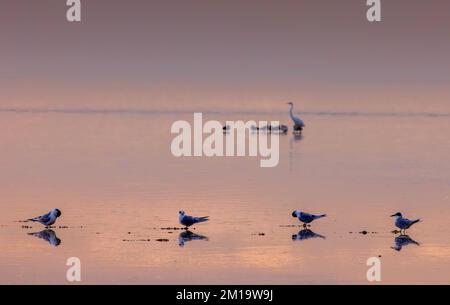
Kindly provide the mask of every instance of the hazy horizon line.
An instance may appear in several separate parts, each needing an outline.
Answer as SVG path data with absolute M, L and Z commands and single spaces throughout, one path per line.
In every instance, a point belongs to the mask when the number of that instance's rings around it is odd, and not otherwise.
M 0 108 L 0 113 L 15 113 L 19 114 L 23 113 L 40 114 L 94 114 L 112 115 L 117 114 L 142 115 L 162 115 L 185 114 L 192 114 L 196 112 L 201 112 L 205 114 L 214 114 L 223 115 L 227 114 L 244 115 L 282 115 L 288 113 L 285 111 L 274 111 L 228 110 L 214 110 L 210 109 L 202 110 L 195 109 L 187 110 L 150 109 L 138 108 L 59 108 Z M 362 111 L 298 111 L 298 114 L 316 116 L 362 116 L 385 117 L 450 117 L 450 112 L 445 112 L 441 113 L 437 112 L 397 111 L 390 112 L 376 111 L 372 112 Z

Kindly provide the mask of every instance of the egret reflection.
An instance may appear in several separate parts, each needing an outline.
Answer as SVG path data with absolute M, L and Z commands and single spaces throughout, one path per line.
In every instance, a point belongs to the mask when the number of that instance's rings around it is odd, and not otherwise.
M 295 161 L 298 157 L 298 153 L 296 147 L 297 144 L 299 144 L 299 142 L 303 140 L 303 135 L 294 133 L 290 138 L 289 141 L 289 151 L 288 155 L 289 167 L 289 172 L 292 172 L 294 167 L 294 163 Z
M 301 134 L 293 134 L 292 139 L 295 141 L 299 141 L 303 140 L 304 136 Z
M 55 247 L 59 246 L 61 244 L 61 240 L 59 239 L 54 231 L 50 229 L 47 229 L 42 231 L 33 233 L 28 233 L 28 235 L 36 237 L 46 241 L 51 245 Z
M 180 247 L 184 247 L 186 241 L 187 242 L 197 240 L 201 240 L 208 241 L 208 237 L 203 235 L 193 233 L 193 232 L 187 230 L 180 233 L 178 239 L 179 245 Z

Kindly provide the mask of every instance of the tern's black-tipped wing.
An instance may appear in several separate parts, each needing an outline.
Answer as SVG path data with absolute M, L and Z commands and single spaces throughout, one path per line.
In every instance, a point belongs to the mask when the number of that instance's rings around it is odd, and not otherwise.
M 28 220 L 38 222 L 45 223 L 49 222 L 51 218 L 51 213 L 47 213 L 47 214 L 40 216 L 30 219 Z

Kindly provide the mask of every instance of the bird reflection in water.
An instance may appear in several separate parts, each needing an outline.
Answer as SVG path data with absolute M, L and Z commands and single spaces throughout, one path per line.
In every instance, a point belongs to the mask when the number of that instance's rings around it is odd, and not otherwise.
M 303 229 L 296 234 L 292 235 L 292 240 L 297 241 L 305 240 L 315 238 L 326 239 L 326 237 L 322 235 L 316 233 L 309 229 Z
M 304 136 L 301 134 L 294 134 L 292 138 L 294 141 L 299 141 L 303 140 Z
M 418 246 L 420 246 L 420 244 L 407 235 L 400 235 L 396 237 L 394 241 L 395 245 L 392 247 L 391 248 L 397 251 L 401 251 L 403 247 L 404 247 L 411 244 Z
M 303 140 L 303 135 L 294 133 L 290 138 L 289 141 L 289 151 L 288 155 L 289 167 L 289 172 L 291 172 L 293 171 L 295 159 L 297 158 L 298 154 L 296 147 L 297 142 L 299 142 Z
M 196 234 L 190 231 L 186 230 L 186 231 L 181 232 L 178 239 L 179 245 L 180 247 L 184 247 L 186 241 L 187 242 L 197 240 L 201 240 L 208 241 L 208 238 L 209 237 L 198 234 Z
M 61 240 L 59 239 L 54 231 L 50 229 L 47 229 L 42 231 L 33 233 L 28 233 L 28 235 L 36 237 L 46 241 L 51 245 L 55 247 L 59 246 L 61 244 Z

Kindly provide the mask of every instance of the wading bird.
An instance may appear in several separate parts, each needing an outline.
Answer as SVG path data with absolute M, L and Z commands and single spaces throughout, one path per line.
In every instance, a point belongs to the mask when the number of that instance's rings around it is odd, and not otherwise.
M 303 225 L 306 229 L 307 224 L 311 223 L 315 220 L 325 217 L 326 217 L 326 214 L 320 215 L 315 215 L 302 212 L 296 210 L 296 211 L 293 212 L 292 215 L 294 218 L 298 218 L 303 224 Z
M 406 218 L 405 219 L 399 211 L 398 213 L 391 215 L 391 217 L 395 217 L 395 226 L 400 229 L 400 234 L 403 230 L 404 234 L 408 228 L 409 229 L 411 226 L 420 221 L 420 219 L 412 220 L 410 220 Z
M 293 130 L 294 128 L 294 133 L 298 133 L 302 131 L 305 126 L 304 122 L 303 121 L 300 117 L 293 114 L 293 110 L 294 106 L 292 102 L 289 102 L 288 105 L 290 105 L 290 110 L 289 114 L 294 124 Z
M 29 219 L 26 221 L 38 222 L 42 224 L 47 227 L 51 226 L 52 225 L 56 222 L 57 218 L 61 216 L 62 214 L 60 210 L 58 209 L 54 209 L 48 213 L 44 215 Z
M 195 217 L 186 215 L 184 211 L 180 209 L 179 214 L 179 222 L 184 226 L 186 230 L 191 226 L 198 223 L 204 222 L 209 220 L 209 216 L 201 217 Z

